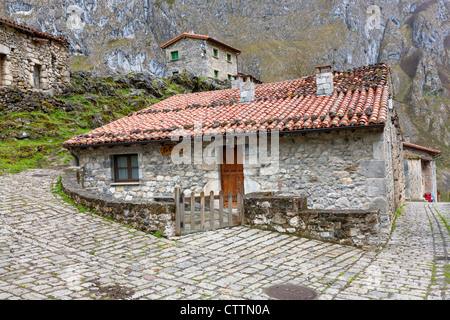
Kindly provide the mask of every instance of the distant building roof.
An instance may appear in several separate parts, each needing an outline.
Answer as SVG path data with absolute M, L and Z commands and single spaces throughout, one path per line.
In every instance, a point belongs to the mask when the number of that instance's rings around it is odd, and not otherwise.
M 406 147 L 419 150 L 425 151 L 431 153 L 440 154 L 441 152 L 441 151 L 434 149 L 429 148 L 415 144 L 404 142 L 403 141 L 403 146 Z
M 389 87 L 388 83 L 389 69 L 387 64 L 380 63 L 373 65 L 354 69 L 343 72 L 334 72 L 334 89 L 333 95 L 317 96 L 316 76 L 309 76 L 294 80 L 289 80 L 273 83 L 255 84 L 255 101 L 240 104 L 240 92 L 238 88 L 183 94 L 176 95 L 85 134 L 79 135 L 65 142 L 64 147 L 127 143 L 135 143 L 156 140 L 170 139 L 178 134 L 177 129 L 183 130 L 192 136 L 225 134 L 231 131 L 235 133 L 248 133 L 275 130 L 282 132 L 331 128 L 336 127 L 366 127 L 372 125 L 384 125 L 388 119 L 388 111 Z M 194 125 L 198 120 L 203 125 L 199 132 L 195 131 Z
M 214 42 L 227 48 L 237 53 L 241 53 L 241 51 L 231 46 L 213 38 L 208 36 L 196 34 L 192 32 L 185 32 L 170 40 L 162 45 L 161 46 L 162 49 L 164 49 L 183 38 L 191 38 L 207 40 Z
M 30 33 L 34 34 L 36 37 L 40 37 L 57 41 L 68 44 L 70 42 L 66 39 L 57 37 L 37 30 L 21 24 L 2 18 L 0 18 L 0 23 L 3 23 L 20 30 Z
M 260 84 L 265 83 L 254 76 L 249 74 L 246 74 L 242 72 L 238 72 L 238 74 L 233 76 L 234 79 L 237 79 L 241 77 L 247 77 L 251 78 L 254 83 L 256 84 Z

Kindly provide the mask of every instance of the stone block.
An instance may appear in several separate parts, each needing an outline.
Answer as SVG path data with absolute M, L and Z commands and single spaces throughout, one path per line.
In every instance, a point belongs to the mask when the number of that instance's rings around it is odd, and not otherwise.
M 375 141 L 377 142 L 373 142 L 373 158 L 377 160 L 384 160 L 385 158 L 385 153 L 384 142 L 382 141 Z
M 350 207 L 350 203 L 348 199 L 346 197 L 343 197 L 339 198 L 336 202 L 336 206 L 339 208 L 348 208 Z
M 332 174 L 333 177 L 341 178 L 345 178 L 349 176 L 349 172 L 345 171 L 334 171 Z
M 358 169 L 358 173 L 359 173 L 365 177 L 370 178 L 384 178 L 386 174 L 386 166 L 384 161 L 378 160 L 366 160 L 362 162 L 361 163 Z

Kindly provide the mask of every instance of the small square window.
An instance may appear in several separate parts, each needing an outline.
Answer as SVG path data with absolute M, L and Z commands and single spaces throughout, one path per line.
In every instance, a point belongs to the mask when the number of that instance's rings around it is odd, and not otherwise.
M 228 74 L 228 80 L 232 80 L 232 78 L 231 74 Z
M 127 155 L 114 155 L 114 182 L 139 182 L 138 163 L 138 158 L 137 154 L 131 154 Z
M 174 51 L 172 52 L 171 53 L 171 60 L 175 60 L 179 59 L 179 55 L 178 51 Z
M 174 76 L 180 73 L 177 71 L 173 71 L 172 75 Z
M 227 61 L 230 62 L 231 62 L 231 57 L 232 59 L 231 54 L 228 53 L 227 56 Z
M 219 74 L 219 71 L 218 70 L 214 70 L 214 77 L 217 78 L 218 78 Z
M 214 48 L 213 49 L 213 56 L 217 58 L 218 56 L 218 49 Z

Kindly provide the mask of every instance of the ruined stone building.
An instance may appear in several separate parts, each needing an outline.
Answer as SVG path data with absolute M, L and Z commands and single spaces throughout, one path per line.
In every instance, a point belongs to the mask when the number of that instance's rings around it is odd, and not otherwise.
M 406 200 L 419 201 L 423 201 L 425 197 L 423 196 L 428 193 L 433 194 L 433 200 L 437 201 L 437 195 L 436 168 L 435 160 L 441 153 L 441 151 L 414 144 L 403 142 L 404 156 L 405 186 L 405 194 Z
M 83 179 L 83 186 L 95 193 L 129 201 L 148 201 L 160 197 L 172 197 L 175 186 L 190 192 L 236 192 L 238 181 L 243 183 L 245 195 L 265 193 L 287 196 L 306 196 L 309 210 L 343 210 L 345 217 L 351 216 L 344 210 L 360 210 L 374 213 L 378 218 L 364 218 L 366 231 L 373 227 L 385 235 L 389 232 L 396 210 L 404 201 L 403 151 L 398 121 L 392 105 L 392 90 L 389 67 L 381 63 L 341 72 L 332 70 L 328 67 L 317 69 L 318 74 L 294 80 L 240 86 L 229 89 L 176 95 L 116 121 L 66 141 L 64 145 L 78 160 Z M 339 222 L 326 222 L 336 228 L 349 227 Z M 271 155 L 266 162 L 261 156 L 267 149 Z M 211 144 L 226 136 L 226 144 Z M 186 160 L 181 162 L 174 162 L 173 154 Z M 333 233 L 323 231 L 323 238 L 332 237 Z M 274 224 L 276 220 L 267 216 L 264 221 Z M 355 237 L 361 236 L 357 232 L 345 231 Z M 181 137 L 183 148 L 177 150 Z
M 237 75 L 238 56 L 241 51 L 229 45 L 208 36 L 196 34 L 192 32 L 183 33 L 162 45 L 161 48 L 165 50 L 167 67 L 167 75 L 170 76 L 183 72 L 188 72 L 200 77 L 208 77 L 223 80 L 232 80 L 232 76 Z
M 43 90 L 58 90 L 70 82 L 69 59 L 69 42 L 65 39 L 56 37 L 8 20 L 0 18 L 0 87 L 14 87 L 24 90 L 32 89 Z

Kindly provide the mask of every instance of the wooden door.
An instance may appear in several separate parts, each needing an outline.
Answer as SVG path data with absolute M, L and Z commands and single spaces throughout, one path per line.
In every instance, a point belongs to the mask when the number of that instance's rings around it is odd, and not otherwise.
M 241 182 L 243 191 L 244 179 L 242 157 L 243 155 L 241 147 L 231 148 L 233 154 L 232 161 L 227 160 L 227 146 L 223 150 L 223 162 L 221 165 L 221 186 L 224 197 L 228 196 L 229 191 L 231 191 L 232 195 L 237 195 L 238 191 L 238 182 Z M 237 197 L 233 197 L 233 207 L 237 207 Z M 228 204 L 225 206 L 228 207 Z

